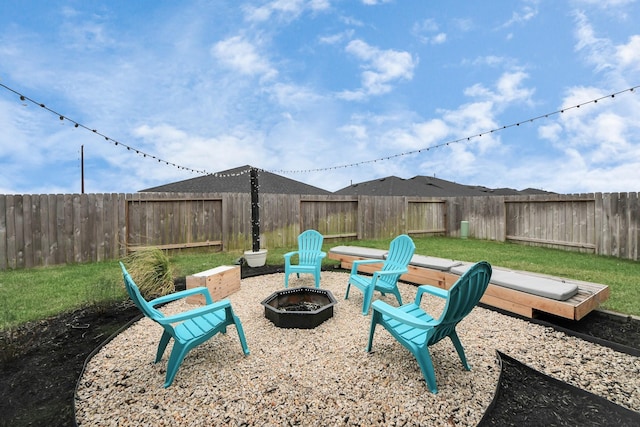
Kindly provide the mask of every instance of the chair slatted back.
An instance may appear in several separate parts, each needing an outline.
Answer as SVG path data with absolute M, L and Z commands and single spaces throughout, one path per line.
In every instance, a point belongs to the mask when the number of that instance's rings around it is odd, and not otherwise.
M 323 239 L 323 235 L 315 230 L 306 230 L 298 236 L 298 242 L 299 264 L 303 265 L 316 264 L 318 253 L 322 251 Z
M 415 251 L 415 245 L 412 239 L 407 235 L 399 235 L 391 242 L 390 247 L 382 268 L 382 271 L 386 271 L 406 269 Z M 401 274 L 396 275 L 382 276 L 380 280 L 393 285 L 393 287 L 398 280 Z
M 161 312 L 150 305 L 145 299 L 142 295 L 138 287 L 133 280 L 129 272 L 127 271 L 122 262 L 120 262 L 121 267 L 123 272 L 125 287 L 130 297 L 134 303 L 142 312 L 146 316 L 154 320 L 164 317 L 164 316 Z
M 434 344 L 450 334 L 457 324 L 476 306 L 483 295 L 488 285 L 492 272 L 490 264 L 484 261 L 475 264 L 460 277 L 449 290 L 449 294 L 443 312 L 438 320 L 439 324 L 431 332 L 429 339 L 429 345 Z

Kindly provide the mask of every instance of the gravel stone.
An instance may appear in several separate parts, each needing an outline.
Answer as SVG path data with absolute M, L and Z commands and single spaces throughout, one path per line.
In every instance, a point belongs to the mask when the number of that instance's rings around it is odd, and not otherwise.
M 284 286 L 283 273 L 246 278 L 241 281 L 241 289 L 229 297 L 235 312 L 241 319 L 251 354 L 244 357 L 234 326 L 192 350 L 184 360 L 171 387 L 163 388 L 170 345 L 161 362 L 153 363 L 162 328 L 147 318 L 141 319 L 104 346 L 89 362 L 79 382 L 76 399 L 76 418 L 79 426 L 155 425 L 162 426 L 197 425 L 295 425 L 299 426 L 324 425 L 346 426 L 375 425 L 397 426 L 406 425 L 477 425 L 494 397 L 500 374 L 496 351 L 500 351 L 548 375 L 598 395 L 634 411 L 640 411 L 640 359 L 542 326 L 477 307 L 457 327 L 472 371 L 464 370 L 450 340 L 444 340 L 431 347 L 439 393 L 429 393 L 415 358 L 381 327 L 377 328 L 371 353 L 365 352 L 371 317 L 361 315 L 362 295 L 357 289 L 352 290 L 349 300 L 343 300 L 349 273 L 322 271 L 321 288 L 330 290 L 338 301 L 334 308 L 334 316 L 314 329 L 284 329 L 276 327 L 265 316 L 261 301 Z M 425 295 L 422 306 L 434 316 L 443 310 L 443 301 Z M 183 300 L 162 307 L 162 311 L 169 314 L 194 308 Z M 403 301 L 413 301 L 416 291 L 414 285 L 399 283 Z M 313 286 L 313 277 L 304 275 L 299 279 L 291 275 L 290 286 Z M 395 296 L 376 293 L 376 297 L 396 306 Z

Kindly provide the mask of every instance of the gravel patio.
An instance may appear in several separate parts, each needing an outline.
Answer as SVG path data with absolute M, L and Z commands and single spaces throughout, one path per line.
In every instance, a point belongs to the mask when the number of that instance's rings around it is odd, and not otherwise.
M 242 425 L 349 425 L 477 425 L 494 398 L 500 373 L 496 351 L 500 351 L 552 377 L 600 396 L 633 411 L 640 411 L 640 359 L 539 325 L 478 307 L 459 325 L 458 331 L 472 368 L 469 373 L 463 369 L 451 343 L 445 340 L 431 348 L 440 393 L 433 395 L 427 389 L 415 359 L 382 328 L 377 329 L 372 354 L 365 353 L 370 317 L 361 315 L 362 293 L 352 292 L 349 300 L 343 300 L 348 274 L 344 272 L 322 272 L 321 288 L 330 290 L 338 301 L 332 318 L 312 330 L 279 329 L 266 319 L 260 301 L 283 287 L 283 273 L 278 273 L 242 279 L 241 290 L 228 297 L 242 322 L 251 354 L 243 357 L 235 330 L 215 337 L 191 352 L 184 361 L 172 386 L 163 389 L 166 357 L 157 364 L 152 364 L 161 328 L 148 319 L 142 319 L 116 337 L 91 359 L 78 383 L 75 415 L 79 425 L 212 425 L 217 424 Z M 412 301 L 415 295 L 415 286 L 399 283 L 403 301 Z M 311 276 L 298 278 L 291 276 L 291 286 L 313 286 Z M 192 307 L 182 301 L 165 306 L 168 313 Z M 429 298 L 427 308 L 432 314 L 443 308 L 440 301 Z M 385 300 L 395 306 L 395 297 L 385 296 Z

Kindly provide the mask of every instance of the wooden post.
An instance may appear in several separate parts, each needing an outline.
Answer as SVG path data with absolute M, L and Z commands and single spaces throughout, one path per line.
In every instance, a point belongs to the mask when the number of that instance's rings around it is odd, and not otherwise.
M 258 173 L 256 168 L 251 168 L 250 174 L 251 190 L 251 210 L 252 232 L 252 251 L 257 253 L 260 249 L 260 217 L 259 194 Z
M 84 194 L 85 190 L 84 181 L 84 147 L 85 146 L 81 145 L 81 194 Z

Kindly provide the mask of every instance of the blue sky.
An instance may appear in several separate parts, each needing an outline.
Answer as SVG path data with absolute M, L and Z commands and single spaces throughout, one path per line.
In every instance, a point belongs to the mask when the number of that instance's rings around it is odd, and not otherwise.
M 130 192 L 248 164 L 332 191 L 356 183 L 393 175 L 406 178 L 424 174 L 464 184 L 492 187 L 535 188 L 564 193 L 640 191 L 640 88 L 629 91 L 640 84 L 640 3 L 635 0 L 503 0 L 481 1 L 372 0 L 180 1 L 36 1 L 6 0 L 0 4 L 0 84 L 28 97 L 22 102 L 17 94 L 0 86 L 0 194 L 81 192 L 81 146 L 84 153 L 85 192 Z M 65 119 L 31 102 L 43 103 Z M 580 104 L 561 113 L 544 115 Z

